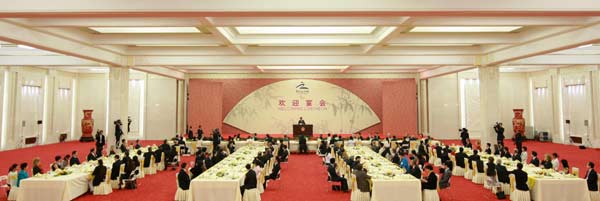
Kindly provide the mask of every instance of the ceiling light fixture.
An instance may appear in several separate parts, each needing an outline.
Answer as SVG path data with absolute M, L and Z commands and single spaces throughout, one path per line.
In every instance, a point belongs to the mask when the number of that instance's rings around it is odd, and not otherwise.
M 409 43 L 405 43 L 403 44 L 388 44 L 388 46 L 409 46 L 430 47 L 449 46 L 457 47 L 462 46 L 474 46 L 474 44 L 470 44 L 452 43 L 423 43 L 419 44 L 415 43 L 413 44 Z
M 91 29 L 100 33 L 202 33 L 195 27 L 88 27 Z
M 342 70 L 348 68 L 348 66 L 258 66 L 256 67 L 262 70 Z
M 522 26 L 417 26 L 410 30 L 409 32 L 456 32 L 460 33 L 467 32 L 511 32 L 516 30 L 522 28 Z
M 184 44 L 150 44 L 148 45 L 134 45 L 137 47 L 215 47 L 222 46 L 219 44 L 192 44 L 188 45 Z
M 585 44 L 587 45 L 583 45 L 576 47 L 579 48 L 584 48 L 591 47 L 594 45 L 592 44 Z
M 243 27 L 235 27 L 236 31 L 241 34 L 370 34 L 378 27 L 374 26 L 335 26 L 331 27 L 323 26 L 284 26 L 262 27 L 247 26 Z
M 18 48 L 28 49 L 33 50 L 37 48 L 35 48 L 30 46 L 24 45 L 17 45 Z

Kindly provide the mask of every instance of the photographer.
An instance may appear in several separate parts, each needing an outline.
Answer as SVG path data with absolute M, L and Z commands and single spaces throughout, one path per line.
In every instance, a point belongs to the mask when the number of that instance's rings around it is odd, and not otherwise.
M 505 130 L 502 125 L 502 123 L 500 123 L 496 122 L 496 125 L 493 127 L 495 131 L 497 134 L 497 144 L 504 146 L 503 141 L 505 139 L 504 130 Z
M 123 134 L 122 128 L 120 127 L 122 127 L 122 123 L 120 119 L 115 121 L 114 120 L 115 129 L 116 145 L 119 145 L 121 137 Z
M 464 146 L 466 146 L 471 143 L 467 143 L 470 141 L 469 136 L 468 130 L 465 128 L 461 128 L 463 129 L 459 129 L 461 140 L 461 141 L 463 145 Z

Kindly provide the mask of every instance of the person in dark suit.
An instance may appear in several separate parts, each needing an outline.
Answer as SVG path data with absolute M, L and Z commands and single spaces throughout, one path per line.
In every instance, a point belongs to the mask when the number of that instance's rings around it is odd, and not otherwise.
M 77 151 L 73 150 L 75 151 L 72 151 L 72 155 L 70 159 L 69 164 L 71 166 L 80 164 L 80 161 L 78 157 L 77 156 Z
M 246 172 L 243 184 L 242 189 L 245 190 L 255 189 L 257 186 L 257 177 L 255 171 L 252 169 L 250 164 L 246 164 L 245 169 L 246 167 L 247 172 Z M 242 196 L 244 192 L 242 190 Z
M 102 130 L 98 130 L 95 137 L 96 143 L 95 141 L 96 151 L 96 156 L 101 156 L 102 154 L 103 148 L 106 143 L 105 137 Z
M 522 170 L 523 166 L 522 162 L 517 164 L 517 169 L 514 170 L 510 172 L 510 174 L 514 174 L 515 176 L 516 189 L 523 191 L 528 191 L 529 189 L 528 185 L 527 184 L 528 178 L 528 174 Z
M 122 153 L 127 152 L 128 148 L 127 149 L 127 144 L 125 139 L 123 139 L 122 138 L 121 143 L 119 148 Z
M 509 176 L 509 172 L 507 171 L 506 167 L 502 165 L 501 160 L 502 159 L 498 159 L 496 162 L 496 172 L 498 179 L 498 181 L 505 184 L 509 184 L 510 182 Z
M 530 164 L 532 164 L 536 167 L 539 167 L 540 163 L 540 162 L 537 156 L 538 155 L 536 151 L 532 151 L 532 159 L 530 160 Z
M 358 189 L 362 192 L 369 192 L 371 191 L 370 187 L 370 183 L 369 181 L 371 178 L 371 176 L 367 175 L 367 173 L 365 169 L 363 168 L 362 164 L 357 164 L 355 170 L 352 172 L 355 174 L 356 178 L 356 184 Z
M 182 163 L 181 166 L 180 170 L 177 177 L 179 186 L 177 186 L 183 190 L 189 190 L 190 182 L 190 178 L 186 170 L 185 170 L 187 166 L 187 163 Z
M 193 130 L 192 126 L 189 126 L 188 130 L 187 128 L 187 133 L 188 139 L 195 139 Z M 180 136 L 183 137 L 183 136 L 184 135 Z
M 298 123 L 298 125 L 306 125 L 306 124 L 302 117 L 300 117 Z
M 418 160 L 417 159 L 413 159 L 411 162 L 410 171 L 408 173 L 416 178 L 421 178 L 421 170 L 418 164 Z
M 308 153 L 307 140 L 305 136 L 301 135 L 299 138 L 299 152 L 303 154 L 306 153 Z
M 213 148 L 213 154 L 215 154 L 218 149 L 219 146 L 221 142 L 221 135 L 218 129 L 214 129 L 212 134 Z
M 459 168 L 460 167 L 464 169 L 465 168 L 464 159 L 468 157 L 464 152 L 464 150 L 461 146 L 459 149 L 459 151 L 455 156 L 456 160 L 456 164 Z
M 153 155 L 154 154 L 152 150 L 152 147 L 148 147 L 148 151 L 143 155 L 144 157 L 144 162 L 143 167 L 145 168 L 149 168 L 151 163 L 151 158 Z
M 198 139 L 202 139 L 203 137 L 203 132 L 202 127 L 203 126 L 199 125 L 197 131 L 197 137 Z
M 437 177 L 433 170 L 433 166 L 430 164 L 429 164 L 425 166 L 424 171 L 423 177 L 421 179 L 421 184 L 422 190 L 426 189 L 430 190 L 434 190 L 437 189 Z
M 342 183 L 341 184 L 342 191 L 346 192 L 348 191 L 348 187 L 346 178 L 339 176 L 336 171 L 335 164 L 335 159 L 333 158 L 331 158 L 327 168 L 328 173 L 330 181 L 338 182 Z
M 522 149 L 522 144 L 524 140 L 524 135 L 519 132 L 518 131 L 515 135 L 515 143 L 517 150 L 521 151 Z
M 97 156 L 95 152 L 95 150 L 93 147 L 91 150 L 90 148 L 90 153 L 88 154 L 86 159 L 87 161 L 91 161 L 96 160 Z
M 463 145 L 464 146 L 468 146 L 466 145 L 470 144 L 470 139 L 468 131 L 466 128 L 463 128 L 459 130 L 460 132 L 461 141 Z
M 589 163 L 588 161 L 587 167 L 588 169 L 584 178 L 586 179 L 589 192 L 590 191 L 598 191 L 598 175 L 596 171 L 594 169 L 595 164 L 594 163 L 590 161 Z
M 441 178 L 439 182 L 439 185 L 441 189 L 444 189 L 450 186 L 450 179 L 452 175 L 452 169 L 450 168 L 452 165 L 452 161 L 446 161 L 446 162 L 442 164 L 442 168 L 440 170 L 442 174 Z
M 423 141 L 420 141 L 420 143 L 418 147 L 418 152 L 417 152 L 419 156 L 424 156 L 426 161 L 430 160 L 429 159 L 429 155 L 427 149 L 426 144 L 423 143 Z
M 100 185 L 104 181 L 106 177 L 106 173 L 107 169 L 104 165 L 102 159 L 98 160 L 98 164 L 94 169 L 92 173 L 93 177 L 92 186 L 96 186 Z
M 121 139 L 121 137 L 123 134 L 122 125 L 122 121 L 119 119 L 114 122 L 115 128 L 115 138 L 116 142 L 115 142 L 118 146 Z
M 503 142 L 505 138 L 504 132 L 505 130 L 502 125 L 502 123 L 497 123 L 494 127 L 494 129 L 497 135 L 497 144 L 504 146 Z
M 478 150 L 474 150 L 473 153 L 474 154 L 469 157 L 469 167 L 472 167 L 474 162 L 475 162 L 476 165 L 480 160 L 480 156 L 478 154 Z
M 114 161 L 111 168 L 111 172 L 110 179 L 113 180 L 117 180 L 119 179 L 120 167 L 122 163 L 119 155 L 115 155 L 114 157 Z

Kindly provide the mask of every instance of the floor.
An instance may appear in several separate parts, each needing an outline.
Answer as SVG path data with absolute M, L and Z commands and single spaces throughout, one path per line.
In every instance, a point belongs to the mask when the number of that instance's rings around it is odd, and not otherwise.
M 303 155 L 290 155 L 289 162 L 282 164 L 281 180 L 271 181 L 262 197 L 262 201 L 301 201 L 305 200 L 318 201 L 346 201 L 350 200 L 350 194 L 335 191 L 331 191 L 331 184 L 326 181 L 326 169 L 321 163 L 321 158 L 313 154 Z M 117 190 L 108 196 L 100 196 L 86 195 L 79 197 L 76 201 L 125 200 L 172 200 L 176 189 L 175 175 L 176 171 L 168 170 L 139 180 L 139 188 L 135 190 Z M 39 156 L 43 162 L 43 167 L 47 167 L 56 154 L 64 155 L 69 153 L 73 150 L 79 151 L 79 157 L 83 159 L 91 147 L 93 147 L 93 143 L 67 142 L 66 143 L 54 144 L 0 152 L 0 167 L 9 167 L 11 163 L 31 162 L 32 157 Z M 548 153 L 557 152 L 561 158 L 567 159 L 571 165 L 585 170 L 585 164 L 592 158 L 596 164 L 600 164 L 600 149 L 579 149 L 578 147 L 558 144 L 528 141 L 523 144 L 528 147 L 530 151 L 536 151 L 541 155 Z M 441 200 L 446 201 L 466 201 L 495 200 L 495 196 L 489 191 L 484 189 L 482 185 L 477 185 L 460 177 L 451 177 L 451 188 L 440 192 Z M 158 144 L 158 141 L 144 141 L 143 145 Z M 443 141 L 449 144 L 458 144 L 460 141 Z M 183 161 L 191 161 L 192 157 L 184 157 Z M 0 200 L 6 199 L 4 194 L 0 193 Z M 505 141 L 510 147 L 515 146 L 509 141 Z

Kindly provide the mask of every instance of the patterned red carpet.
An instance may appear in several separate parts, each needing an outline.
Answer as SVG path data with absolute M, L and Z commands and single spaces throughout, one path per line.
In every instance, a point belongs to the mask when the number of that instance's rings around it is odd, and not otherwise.
M 326 181 L 326 169 L 321 163 L 321 158 L 313 154 L 307 155 L 291 155 L 289 162 L 282 164 L 281 180 L 271 181 L 262 197 L 262 201 L 346 201 L 350 200 L 350 194 L 331 191 L 331 184 Z M 168 170 L 139 180 L 139 188 L 135 190 L 118 190 L 106 196 L 85 195 L 75 200 L 92 201 L 99 201 L 103 200 L 114 201 L 121 200 L 144 201 L 173 200 L 176 188 L 175 171 Z M 55 144 L 15 150 L 0 152 L 0 172 L 4 175 L 11 163 L 31 162 L 32 157 L 38 156 L 43 160 L 43 167 L 47 167 L 57 153 L 61 155 L 69 154 L 73 150 L 79 150 L 79 157 L 83 159 L 94 144 L 90 143 L 68 142 L 67 143 Z M 571 165 L 584 170 L 586 161 L 593 160 L 596 164 L 600 164 L 600 149 L 581 150 L 574 146 L 528 141 L 523 144 L 529 148 L 529 152 L 536 151 L 541 155 L 548 153 L 557 152 L 561 158 L 567 159 Z M 442 201 L 468 201 L 495 200 L 495 196 L 489 191 L 484 189 L 482 185 L 477 185 L 460 177 L 451 177 L 451 187 L 441 192 Z M 145 141 L 144 145 L 158 143 L 157 141 Z M 0 200 L 6 200 L 5 194 L 0 193 Z M 191 161 L 192 157 L 185 157 L 183 161 Z M 446 141 L 446 143 L 460 143 L 457 141 Z M 506 142 L 512 148 L 512 142 Z

